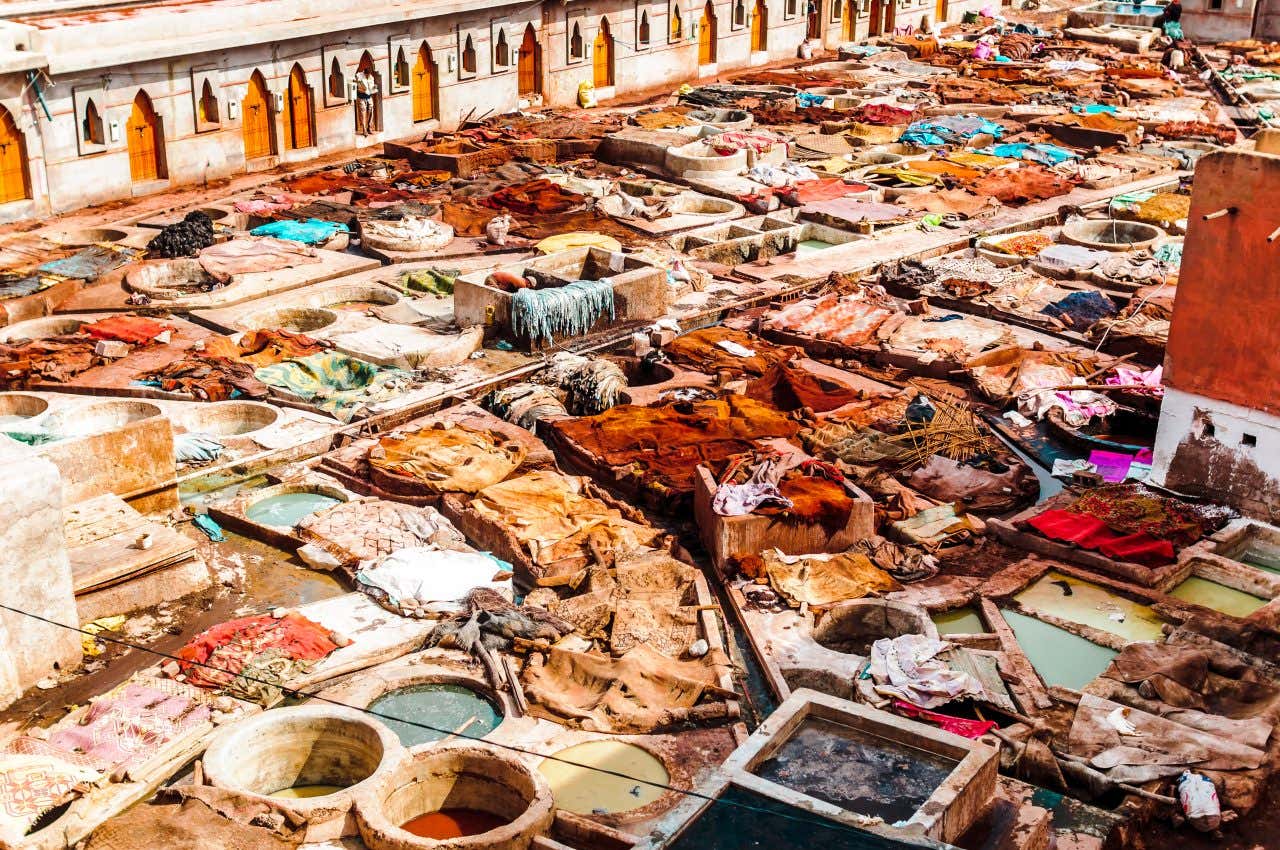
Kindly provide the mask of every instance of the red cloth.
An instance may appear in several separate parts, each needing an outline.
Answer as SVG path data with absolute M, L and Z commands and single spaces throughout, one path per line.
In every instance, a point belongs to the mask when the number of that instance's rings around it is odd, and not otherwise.
M 907 717 L 935 725 L 946 731 L 971 739 L 976 739 L 998 726 L 993 721 L 980 721 L 956 717 L 931 711 L 902 700 L 893 700 L 893 710 Z
M 251 658 L 267 649 L 279 649 L 296 661 L 314 661 L 323 658 L 336 649 L 337 645 L 331 639 L 329 630 L 297 613 L 291 613 L 279 619 L 266 615 L 241 618 L 216 625 L 197 636 L 178 653 L 181 668 L 189 683 L 203 687 L 221 687 L 238 675 Z
M 1174 559 L 1174 545 L 1166 540 L 1159 540 L 1144 532 L 1129 534 L 1120 534 L 1110 529 L 1103 521 L 1091 516 L 1055 509 L 1044 512 L 1028 520 L 1028 524 L 1048 538 L 1072 543 L 1083 548 L 1097 551 L 1113 559 L 1155 566 L 1172 563 Z
M 104 340 L 117 340 L 136 345 L 150 344 L 154 339 L 166 330 L 172 330 L 169 326 L 145 317 L 137 316 L 121 315 L 107 317 L 83 326 L 82 330 L 95 339 Z
M 782 197 L 791 199 L 800 204 L 845 197 L 867 191 L 870 186 L 860 183 L 845 183 L 842 178 L 835 177 L 801 182 L 794 186 L 776 189 L 775 193 Z

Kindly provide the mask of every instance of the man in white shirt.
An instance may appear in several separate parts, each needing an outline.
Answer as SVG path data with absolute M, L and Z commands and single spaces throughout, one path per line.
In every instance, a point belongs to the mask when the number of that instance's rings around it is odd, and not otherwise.
M 374 107 L 374 98 L 378 91 L 377 81 L 371 71 L 365 68 L 360 68 L 355 75 L 354 80 L 356 96 L 356 131 L 358 135 L 367 136 L 373 132 Z

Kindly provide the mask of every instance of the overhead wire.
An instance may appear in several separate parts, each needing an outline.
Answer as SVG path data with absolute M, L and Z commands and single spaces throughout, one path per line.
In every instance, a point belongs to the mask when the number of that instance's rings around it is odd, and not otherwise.
M 0 602 L 0 609 L 98 640 L 183 664 L 201 668 L 280 690 L 290 697 L 302 697 L 336 707 L 354 711 L 382 720 L 387 720 L 428 731 L 452 738 L 462 738 L 523 755 L 556 762 L 660 789 L 716 805 L 724 805 L 774 817 L 778 817 L 816 827 L 854 834 L 864 838 L 874 834 L 851 825 L 824 818 L 816 818 L 782 812 L 700 792 L 630 775 L 624 772 L 578 762 L 512 744 L 489 740 L 460 730 L 447 729 L 426 723 L 385 714 L 368 707 L 354 706 L 310 691 L 289 688 L 278 683 L 257 678 L 242 671 L 238 673 L 203 662 L 193 661 L 153 648 L 98 632 L 92 632 Z

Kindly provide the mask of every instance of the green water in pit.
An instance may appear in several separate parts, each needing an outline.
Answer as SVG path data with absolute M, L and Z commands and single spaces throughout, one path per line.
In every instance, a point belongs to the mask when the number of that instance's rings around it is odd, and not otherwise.
M 1159 641 L 1163 639 L 1163 621 L 1146 605 L 1119 595 L 1099 585 L 1055 571 L 1050 571 L 1014 597 L 1023 607 L 1114 634 L 1129 641 Z
M 822 240 L 814 239 L 801 240 L 797 245 L 795 253 L 797 257 L 836 247 L 836 244 Z
M 1266 599 L 1195 576 L 1191 576 L 1169 592 L 1171 596 L 1237 617 L 1246 617 L 1268 603 Z
M 930 616 L 937 628 L 939 635 L 964 634 L 982 634 L 988 631 L 981 617 L 976 609 L 968 606 L 947 611 L 932 613 Z
M 1058 627 L 1011 610 L 1002 610 L 1002 614 L 1013 632 L 1023 652 L 1046 684 L 1079 690 L 1099 675 L 1119 653 L 1114 650 L 1094 643 Z
M 501 722 L 502 716 L 493 703 L 478 693 L 464 686 L 447 683 L 424 683 L 391 691 L 372 702 L 369 707 L 397 735 L 404 746 L 409 747 L 440 740 L 450 733 L 462 730 L 460 734 L 468 738 L 478 738 L 488 734 Z M 434 727 L 429 729 L 413 723 Z
M 246 516 L 251 522 L 276 527 L 291 528 L 305 517 L 340 503 L 339 499 L 318 493 L 310 492 L 296 492 L 270 496 L 249 505 L 246 511 Z

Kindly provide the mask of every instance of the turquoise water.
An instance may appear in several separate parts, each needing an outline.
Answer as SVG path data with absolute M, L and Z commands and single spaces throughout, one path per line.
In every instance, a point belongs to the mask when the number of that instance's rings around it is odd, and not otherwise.
M 836 247 L 835 243 L 831 243 L 823 240 L 813 239 L 801 240 L 797 245 L 796 252 L 797 257 Z
M 305 517 L 340 503 L 339 499 L 318 493 L 308 492 L 296 492 L 270 496 L 251 504 L 246 510 L 246 516 L 250 521 L 263 525 L 290 529 Z
M 1079 690 L 1103 672 L 1118 653 L 1114 650 L 1101 646 L 1051 624 L 1010 610 L 1002 610 L 1002 614 L 1013 631 L 1022 650 L 1046 684 Z
M 470 738 L 478 738 L 488 734 L 501 722 L 502 716 L 491 701 L 467 687 L 448 683 L 426 683 L 392 691 L 380 697 L 370 704 L 369 709 L 378 713 L 380 719 L 397 735 L 404 746 L 409 747 L 440 740 L 465 726 L 460 735 Z M 429 729 L 412 723 L 433 727 Z

